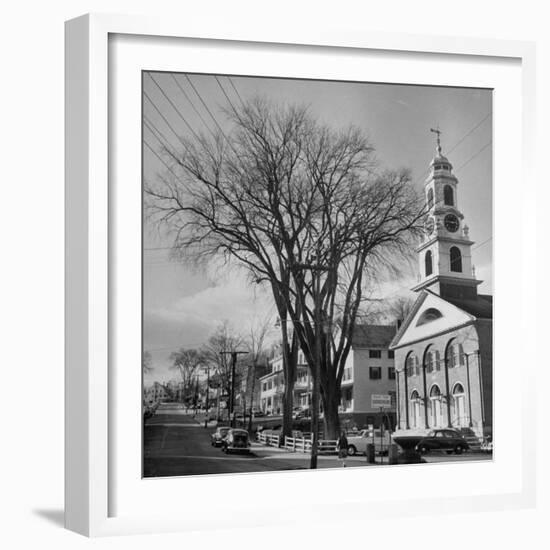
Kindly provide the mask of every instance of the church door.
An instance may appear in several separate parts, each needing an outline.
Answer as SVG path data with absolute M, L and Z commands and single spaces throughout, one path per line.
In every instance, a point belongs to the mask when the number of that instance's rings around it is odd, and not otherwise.
M 452 424 L 458 427 L 467 427 L 469 423 L 469 419 L 468 414 L 466 410 L 466 402 L 464 390 L 462 384 L 458 383 L 453 387 L 453 402 L 454 416 Z

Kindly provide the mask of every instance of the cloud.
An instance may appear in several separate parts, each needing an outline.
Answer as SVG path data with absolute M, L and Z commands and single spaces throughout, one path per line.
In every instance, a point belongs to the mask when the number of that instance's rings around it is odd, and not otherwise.
M 246 330 L 256 318 L 266 316 L 273 308 L 272 298 L 265 289 L 257 285 L 249 285 L 244 277 L 234 274 L 225 277 L 222 281 L 189 295 L 175 300 L 169 305 L 160 308 L 145 310 L 144 315 L 144 334 L 147 345 L 153 348 L 166 347 L 178 342 L 187 342 L 194 345 L 205 340 L 220 322 L 228 320 L 239 330 Z

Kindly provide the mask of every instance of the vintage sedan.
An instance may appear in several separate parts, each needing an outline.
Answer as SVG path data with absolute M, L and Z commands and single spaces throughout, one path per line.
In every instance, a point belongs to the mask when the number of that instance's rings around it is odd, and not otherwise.
M 365 429 L 355 434 L 347 434 L 348 446 L 348 455 L 353 456 L 359 453 L 362 454 L 366 453 L 367 444 L 375 444 L 375 452 L 382 454 L 386 454 L 390 444 L 390 433 L 387 429 L 382 433 L 380 429 L 371 430 Z
M 469 450 L 469 446 L 466 440 L 458 431 L 451 429 L 436 429 L 429 432 L 427 436 L 421 439 L 416 446 L 416 450 L 422 454 L 426 454 L 433 451 L 440 451 L 447 452 L 448 455 L 454 452 L 457 454 L 462 454 L 462 452 Z
M 230 428 L 226 426 L 227 427 L 218 427 L 215 432 L 214 431 L 211 435 L 211 445 L 215 447 L 219 447 L 222 445 L 222 441 L 226 436 Z
M 222 451 L 228 454 L 231 452 L 239 452 L 250 453 L 250 443 L 248 431 L 241 429 L 230 429 L 222 440 Z

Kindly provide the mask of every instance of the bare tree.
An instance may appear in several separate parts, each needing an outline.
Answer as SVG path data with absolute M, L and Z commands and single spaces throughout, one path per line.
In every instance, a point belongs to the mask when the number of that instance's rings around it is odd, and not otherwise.
M 222 134 L 215 140 L 184 141 L 184 151 L 176 152 L 167 146 L 164 151 L 172 171 L 146 187 L 155 218 L 173 231 L 175 251 L 201 262 L 220 255 L 245 267 L 253 280 L 269 285 L 280 318 L 286 387 L 291 388 L 296 376 L 296 354 L 300 346 L 311 368 L 316 364 L 315 346 L 320 337 L 319 383 L 323 400 L 325 431 L 328 437 L 335 437 L 339 430 L 338 409 L 342 376 L 351 344 L 351 336 L 370 274 L 381 265 L 391 266 L 391 254 L 403 252 L 410 244 L 410 239 L 421 227 L 425 212 L 406 172 L 377 171 L 372 145 L 358 128 L 335 131 L 316 122 L 303 107 L 291 106 L 277 107 L 257 98 L 228 114 L 235 127 L 231 135 Z M 290 392 L 290 412 L 285 404 L 284 416 L 290 417 L 292 405 Z M 316 322 L 317 306 L 320 320 Z
M 143 374 L 146 374 L 151 372 L 155 369 L 154 368 L 152 364 L 152 356 L 150 352 L 150 351 L 145 350 L 142 355 L 142 368 Z
M 201 348 L 201 352 L 204 359 L 210 366 L 213 372 L 211 376 L 212 385 L 218 385 L 226 395 L 230 394 L 232 373 L 230 353 L 240 350 L 244 345 L 244 338 L 233 329 L 228 321 L 222 321 L 218 326 L 205 345 Z M 241 361 L 238 365 L 236 373 L 235 387 L 239 382 L 244 368 Z
M 267 362 L 267 338 L 272 326 L 272 315 L 268 313 L 261 319 L 254 319 L 251 324 L 246 339 L 246 346 L 250 355 L 246 358 L 247 366 L 245 392 L 244 399 L 249 403 L 249 430 L 252 426 L 252 410 L 254 403 L 254 396 L 257 388 L 256 382 L 260 375 L 264 374 L 265 366 Z
M 402 322 L 407 318 L 415 302 L 415 297 L 411 295 L 406 296 L 399 296 L 392 300 L 389 304 L 387 311 L 390 316 L 390 320 Z
M 202 353 L 198 350 L 181 348 L 179 351 L 173 352 L 170 356 L 170 360 L 172 364 L 170 368 L 179 372 L 181 380 L 183 392 L 183 399 L 186 400 L 195 393 L 195 388 L 197 381 L 198 370 L 201 365 L 205 363 L 205 359 Z

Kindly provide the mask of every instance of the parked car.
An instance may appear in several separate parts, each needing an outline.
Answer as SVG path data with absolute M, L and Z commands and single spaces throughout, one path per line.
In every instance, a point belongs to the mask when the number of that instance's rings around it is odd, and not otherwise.
M 488 453 L 492 453 L 493 451 L 493 443 L 492 438 L 489 436 L 485 438 L 481 444 L 480 447 L 481 452 Z
M 229 427 L 218 427 L 215 432 L 214 431 L 211 435 L 211 445 L 216 447 L 220 447 L 222 445 L 222 441 L 225 437 L 230 429 Z
M 226 453 L 235 452 L 243 452 L 250 453 L 250 444 L 249 435 L 247 431 L 242 429 L 230 429 L 227 434 L 222 440 L 222 451 Z
M 370 429 L 364 429 L 353 435 L 347 434 L 348 446 L 348 455 L 353 456 L 359 453 L 365 455 L 367 444 L 375 444 L 375 451 L 381 454 L 387 454 L 390 442 L 390 433 L 388 430 L 384 430 L 383 436 L 380 429 L 368 430 Z
M 467 442 L 460 432 L 452 429 L 435 429 L 428 433 L 428 435 L 420 440 L 416 446 L 416 450 L 422 454 L 426 454 L 432 451 L 444 451 L 450 454 L 453 452 L 460 454 L 465 451 L 469 450 L 469 446 Z
M 265 415 L 265 413 L 261 410 L 257 409 L 253 409 L 252 413 L 254 417 L 258 418 L 260 417 L 264 417 Z

